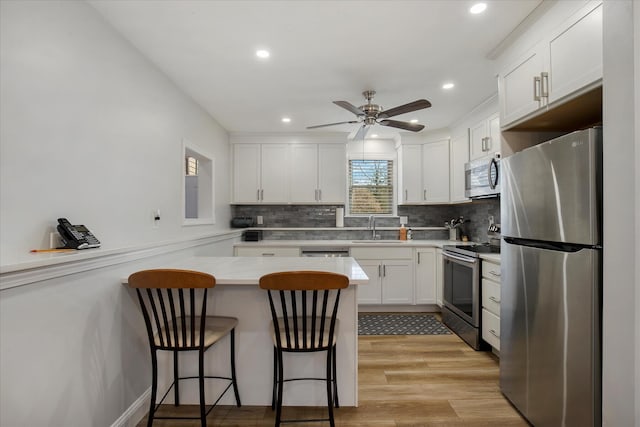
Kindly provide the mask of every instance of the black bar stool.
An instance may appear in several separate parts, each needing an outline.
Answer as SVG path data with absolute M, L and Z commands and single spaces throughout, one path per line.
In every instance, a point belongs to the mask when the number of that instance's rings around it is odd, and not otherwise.
M 331 426 L 335 426 L 333 408 L 339 406 L 337 385 L 336 358 L 336 340 L 339 324 L 337 317 L 340 294 L 340 290 L 348 286 L 349 280 L 346 276 L 334 273 L 313 271 L 296 271 L 269 274 L 260 278 L 259 284 L 261 288 L 267 290 L 272 317 L 272 331 L 274 346 L 274 371 L 272 401 L 272 409 L 276 409 L 275 427 L 285 422 L 329 421 Z M 326 382 L 328 418 L 318 419 L 282 419 L 283 386 L 284 382 L 300 380 L 321 380 Z M 292 378 L 284 379 L 283 368 L 283 352 L 305 353 L 326 351 L 326 378 Z
M 151 427 L 154 419 L 201 419 L 201 426 L 206 426 L 206 417 L 230 387 L 233 386 L 237 407 L 241 406 L 235 371 L 235 328 L 238 322 L 237 317 L 207 316 L 207 291 L 215 286 L 215 277 L 205 273 L 183 270 L 157 269 L 136 272 L 128 277 L 129 286 L 136 289 L 147 331 L 151 351 L 152 371 L 152 382 L 150 406 L 147 425 Z M 161 417 L 155 415 L 157 411 L 173 386 L 175 405 L 180 406 L 179 389 L 179 380 L 198 379 L 199 385 L 200 415 L 196 417 Z M 204 352 L 226 335 L 230 335 L 231 367 L 231 377 L 211 376 L 204 375 Z M 174 380 L 157 405 L 158 370 L 157 351 L 173 351 Z M 178 354 L 185 351 L 198 351 L 198 376 L 179 377 L 178 369 Z M 207 411 L 205 404 L 204 378 L 229 380 L 229 383 L 213 405 Z

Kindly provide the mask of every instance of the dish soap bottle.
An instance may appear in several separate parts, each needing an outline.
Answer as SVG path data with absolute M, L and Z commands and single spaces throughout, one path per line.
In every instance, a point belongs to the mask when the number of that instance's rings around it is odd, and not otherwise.
M 401 226 L 399 230 L 399 240 L 407 240 L 407 230 L 404 224 L 401 224 Z

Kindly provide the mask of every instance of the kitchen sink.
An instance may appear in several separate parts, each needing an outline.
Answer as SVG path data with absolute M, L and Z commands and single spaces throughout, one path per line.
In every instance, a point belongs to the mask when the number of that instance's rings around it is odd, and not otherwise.
M 402 244 L 407 242 L 408 241 L 398 240 L 385 240 L 377 239 L 375 240 L 371 239 L 369 240 L 352 240 L 352 243 L 356 244 L 359 243 L 367 244 L 374 243 L 382 243 L 387 244 L 391 243 Z

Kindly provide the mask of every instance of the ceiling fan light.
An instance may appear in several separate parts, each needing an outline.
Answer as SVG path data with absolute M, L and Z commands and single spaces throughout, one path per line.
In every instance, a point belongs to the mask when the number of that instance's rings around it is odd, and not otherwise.
M 451 89 L 455 86 L 454 83 L 450 82 L 448 82 L 444 84 L 443 83 L 442 88 L 446 90 Z

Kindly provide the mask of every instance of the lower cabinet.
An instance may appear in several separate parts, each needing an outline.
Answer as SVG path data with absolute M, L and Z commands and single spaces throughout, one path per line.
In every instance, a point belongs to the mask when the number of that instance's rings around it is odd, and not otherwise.
M 435 304 L 437 300 L 437 292 L 436 288 L 437 280 L 436 276 L 437 272 L 436 259 L 436 248 L 420 248 L 416 250 L 416 273 L 415 277 L 416 297 L 415 304 Z
M 356 259 L 369 278 L 369 284 L 358 287 L 358 304 L 414 304 L 413 260 L 411 248 L 379 248 L 363 247 L 351 249 L 351 256 Z
M 500 264 L 486 260 L 482 260 L 482 280 L 481 284 L 482 288 L 481 292 L 482 296 L 482 339 L 487 342 L 498 351 L 500 350 Z
M 442 249 L 438 248 L 436 250 L 435 258 L 436 280 L 435 278 L 436 298 L 436 303 L 441 309 L 443 306 L 443 287 L 444 283 L 443 270 L 443 260 Z
M 300 249 L 297 247 L 268 247 L 236 247 L 234 252 L 235 256 L 254 257 L 268 256 L 273 257 L 296 257 L 300 256 Z

